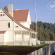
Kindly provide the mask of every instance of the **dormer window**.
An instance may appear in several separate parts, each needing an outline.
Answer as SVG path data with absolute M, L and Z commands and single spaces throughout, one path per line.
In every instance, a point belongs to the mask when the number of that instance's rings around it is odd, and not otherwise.
M 8 28 L 10 28 L 10 22 L 8 22 Z

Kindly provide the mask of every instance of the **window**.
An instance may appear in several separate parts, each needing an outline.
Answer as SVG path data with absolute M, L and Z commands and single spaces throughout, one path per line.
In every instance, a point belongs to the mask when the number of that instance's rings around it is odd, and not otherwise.
M 10 28 L 10 21 L 8 24 L 8 28 Z
M 5 14 L 2 15 L 5 16 Z
M 1 15 L 2 17 L 2 14 Z
M 5 16 L 5 14 L 0 14 L 0 16 Z

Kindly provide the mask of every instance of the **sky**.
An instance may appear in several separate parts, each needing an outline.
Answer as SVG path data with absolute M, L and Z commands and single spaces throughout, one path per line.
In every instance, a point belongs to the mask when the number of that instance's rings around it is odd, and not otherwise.
M 55 0 L 36 0 L 36 6 L 37 12 L 36 10 L 37 16 L 37 20 L 35 17 L 35 0 L 0 0 L 0 8 L 4 8 L 2 7 L 7 6 L 7 8 L 9 4 L 13 4 L 13 8 L 14 10 L 17 9 L 21 10 L 25 9 L 29 9 L 31 17 L 31 20 L 36 22 L 36 20 L 39 21 L 51 23 L 55 23 Z

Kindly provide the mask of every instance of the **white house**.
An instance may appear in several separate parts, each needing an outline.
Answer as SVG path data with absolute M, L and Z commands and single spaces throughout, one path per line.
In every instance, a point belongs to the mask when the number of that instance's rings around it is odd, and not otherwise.
M 13 5 L 9 5 L 9 10 L 8 11 L 4 9 L 0 9 L 0 45 L 36 45 L 36 38 L 32 38 L 32 34 L 35 34 L 36 36 L 37 32 L 34 31 L 34 30 L 30 29 L 30 24 L 31 24 L 31 17 L 30 17 L 30 13 L 29 10 L 13 10 Z M 35 40 L 33 41 L 33 40 Z M 33 43 L 34 42 L 34 43 Z

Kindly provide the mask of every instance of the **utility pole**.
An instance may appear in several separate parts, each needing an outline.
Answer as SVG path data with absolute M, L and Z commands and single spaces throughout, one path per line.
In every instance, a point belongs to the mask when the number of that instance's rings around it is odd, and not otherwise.
M 36 24 L 36 33 L 37 31 L 37 11 L 36 4 L 36 0 L 35 1 L 35 12 Z
M 37 31 L 37 11 L 36 4 L 36 0 L 35 1 L 35 13 L 36 25 L 36 33 Z M 36 43 L 37 47 L 38 45 L 37 41 L 38 42 L 37 36 L 37 32 L 35 36 L 36 38 Z

